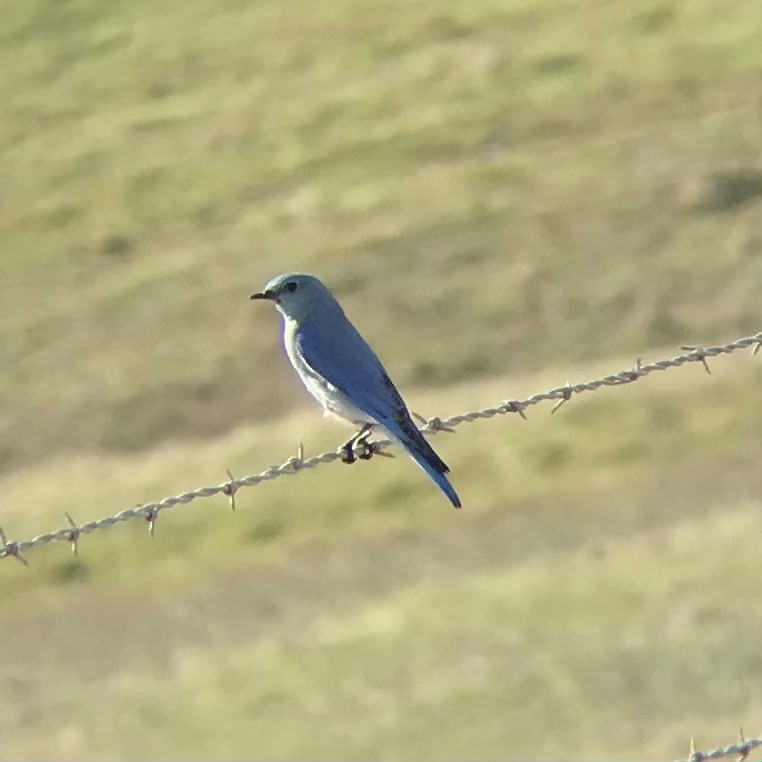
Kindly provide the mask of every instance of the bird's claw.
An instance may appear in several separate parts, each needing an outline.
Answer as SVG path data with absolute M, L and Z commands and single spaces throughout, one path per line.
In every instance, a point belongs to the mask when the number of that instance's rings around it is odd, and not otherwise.
M 354 454 L 353 443 L 350 439 L 341 449 L 340 453 L 341 461 L 346 464 L 353 464 L 356 459 Z
M 341 448 L 340 455 L 342 462 L 346 464 L 353 464 L 357 458 L 364 460 L 369 460 L 379 451 L 374 443 L 366 441 L 372 432 L 371 428 L 364 428 Z
M 362 445 L 359 452 L 357 453 L 357 457 L 363 460 L 370 460 L 377 451 L 375 443 L 369 442 L 365 439 L 363 439 L 358 443 Z

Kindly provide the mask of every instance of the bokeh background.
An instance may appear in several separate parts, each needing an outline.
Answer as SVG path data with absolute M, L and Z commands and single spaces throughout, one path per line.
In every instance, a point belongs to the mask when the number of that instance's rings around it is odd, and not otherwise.
M 455 0 L 440 2 L 328 0 L 5 0 L 0 35 L 0 392 L 0 524 L 18 540 L 64 525 L 65 510 L 81 522 L 235 475 L 251 474 L 288 458 L 303 441 L 308 455 L 338 445 L 349 431 L 321 417 L 283 360 L 276 313 L 246 298 L 279 271 L 313 271 L 333 287 L 416 411 L 428 416 L 454 414 L 675 354 L 681 345 L 723 342 L 759 330 L 762 187 L 758 4 L 750 2 Z M 152 541 L 140 521 L 86 537 L 75 561 L 64 543 L 33 551 L 28 569 L 10 559 L 0 564 L 0 756 L 11 759 L 668 759 L 687 755 L 689 735 L 702 746 L 733 742 L 738 725 L 760 727 L 759 422 L 761 361 L 745 352 L 713 362 L 711 377 L 696 365 L 574 400 L 551 418 L 548 407 L 468 426 L 435 439 L 466 507 L 457 513 L 406 458 L 328 467 L 240 492 L 236 514 L 222 496 L 163 513 Z

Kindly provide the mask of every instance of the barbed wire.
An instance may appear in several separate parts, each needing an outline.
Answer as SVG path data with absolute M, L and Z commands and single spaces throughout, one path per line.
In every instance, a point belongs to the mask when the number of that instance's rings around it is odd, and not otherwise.
M 744 735 L 743 728 L 739 728 L 739 734 L 738 743 L 729 745 L 725 747 L 719 747 L 709 752 L 701 752 L 696 750 L 694 737 L 690 739 L 690 756 L 686 759 L 675 761 L 678 762 L 705 762 L 708 760 L 714 760 L 721 759 L 728 756 L 736 755 L 736 762 L 741 762 L 747 758 L 752 749 L 762 745 L 762 738 L 745 739 Z
M 202 487 L 160 500 L 124 510 L 116 514 L 78 525 L 69 513 L 64 513 L 68 526 L 21 541 L 9 540 L 4 530 L 0 526 L 0 558 L 12 557 L 27 566 L 25 552 L 39 546 L 61 541 L 69 542 L 76 556 L 80 537 L 139 517 L 147 522 L 152 536 L 159 513 L 174 506 L 222 494 L 228 496 L 234 511 L 236 492 L 243 487 L 249 487 L 283 476 L 293 476 L 305 470 L 346 457 L 346 446 L 305 459 L 301 443 L 296 455 L 259 473 L 237 479 L 228 471 L 229 480 L 218 485 Z M 707 373 L 711 373 L 706 359 L 751 347 L 756 355 L 762 345 L 762 332 L 720 345 L 704 347 L 683 346 L 684 353 L 671 358 L 643 365 L 639 357 L 634 368 L 582 383 L 564 385 L 522 400 L 506 400 L 495 406 L 475 410 L 443 419 L 436 417 L 427 419 L 415 414 L 422 424 L 421 431 L 431 433 L 442 431 L 451 432 L 459 425 L 510 413 L 516 413 L 525 419 L 525 409 L 547 401 L 556 401 L 550 413 L 553 414 L 575 394 L 596 391 L 604 387 L 619 386 L 634 382 L 655 372 L 679 367 L 687 363 L 701 362 Z M 376 455 L 390 455 L 384 450 L 394 443 L 388 440 L 369 441 L 362 439 L 355 444 L 355 453 L 366 458 Z

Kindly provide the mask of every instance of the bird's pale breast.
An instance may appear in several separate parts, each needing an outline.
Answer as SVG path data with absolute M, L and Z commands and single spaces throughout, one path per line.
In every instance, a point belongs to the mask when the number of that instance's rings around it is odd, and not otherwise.
M 361 425 L 366 422 L 375 423 L 377 422 L 351 403 L 344 393 L 309 366 L 297 348 L 296 337 L 299 327 L 297 321 L 287 320 L 284 329 L 284 344 L 288 358 L 306 388 L 323 408 L 326 414 L 331 414 L 345 421 L 355 425 Z

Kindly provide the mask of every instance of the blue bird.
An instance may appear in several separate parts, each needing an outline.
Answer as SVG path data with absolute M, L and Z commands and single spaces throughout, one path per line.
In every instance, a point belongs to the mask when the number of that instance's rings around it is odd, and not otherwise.
M 374 427 L 379 427 L 398 442 L 457 508 L 461 507 L 460 499 L 446 476 L 449 469 L 416 427 L 401 396 L 374 352 L 346 316 L 340 305 L 325 285 L 314 276 L 298 273 L 280 275 L 271 280 L 261 292 L 252 294 L 250 298 L 272 301 L 284 318 L 284 346 L 289 359 L 306 388 L 326 411 L 361 428 L 345 447 L 345 462 L 353 462 L 352 446 L 367 437 Z

